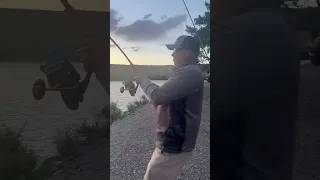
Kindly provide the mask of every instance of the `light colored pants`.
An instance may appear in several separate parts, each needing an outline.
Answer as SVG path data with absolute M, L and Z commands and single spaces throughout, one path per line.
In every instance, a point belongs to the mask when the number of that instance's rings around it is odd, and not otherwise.
M 176 179 L 179 175 L 183 166 L 190 160 L 192 156 L 192 152 L 184 152 L 176 154 L 163 153 L 162 154 L 160 149 L 156 148 L 152 155 L 151 160 L 150 160 L 143 180 L 176 180 Z

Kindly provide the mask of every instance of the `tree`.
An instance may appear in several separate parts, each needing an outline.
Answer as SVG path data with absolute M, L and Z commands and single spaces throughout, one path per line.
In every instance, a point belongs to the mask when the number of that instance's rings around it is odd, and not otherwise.
M 298 0 L 284 0 L 283 5 L 283 7 L 298 7 Z
M 304 6 L 309 0 L 305 0 L 303 3 L 299 3 L 298 4 L 299 0 L 284 0 L 283 7 L 290 7 L 303 8 Z M 320 7 L 320 0 L 315 0 L 318 7 Z
M 205 1 L 205 5 L 207 10 L 202 16 L 200 15 L 196 18 L 194 18 L 194 21 L 196 28 L 190 26 L 186 26 L 186 32 L 193 36 L 197 37 L 198 36 L 202 43 L 204 48 L 201 48 L 199 57 L 200 63 L 209 63 L 210 65 L 210 3 L 206 2 Z M 204 52 L 205 50 L 206 52 L 206 53 Z

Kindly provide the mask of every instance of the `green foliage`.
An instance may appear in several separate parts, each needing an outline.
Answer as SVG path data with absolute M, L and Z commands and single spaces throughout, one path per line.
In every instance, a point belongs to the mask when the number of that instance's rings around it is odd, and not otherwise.
M 81 124 L 81 125 L 77 132 L 80 136 L 84 138 L 84 140 L 82 144 L 92 144 L 96 142 L 101 138 L 107 138 L 109 137 L 110 129 L 110 125 L 108 122 L 110 121 L 106 121 L 102 123 L 97 122 L 99 121 L 93 121 L 95 122 L 90 124 L 85 121 Z
M 146 98 L 147 97 L 143 95 L 140 99 L 128 104 L 127 107 L 128 111 L 130 112 L 134 111 L 139 107 L 148 103 L 150 101 Z
M 22 127 L 18 133 L 17 133 L 10 128 L 5 126 L 0 127 L 0 160 L 1 158 L 0 165 L 0 175 L 1 179 L 10 180 L 18 180 L 22 179 L 27 180 L 36 180 L 37 178 L 36 172 L 37 162 L 37 158 L 35 152 L 22 143 L 22 138 L 21 133 L 24 127 Z
M 118 119 L 122 117 L 123 113 L 121 109 L 118 107 L 117 103 L 113 102 L 111 102 L 109 107 L 107 104 L 103 109 L 102 111 L 102 115 L 103 113 L 105 118 L 109 118 L 110 120 L 110 124 L 111 124 Z
M 79 150 L 81 139 L 81 137 L 76 133 L 75 129 L 68 127 L 65 131 L 65 132 L 58 131 L 57 135 L 55 138 L 56 149 L 59 157 L 63 158 L 76 157 L 79 155 Z
M 284 0 L 283 3 L 282 7 L 287 7 L 291 8 L 290 7 L 300 8 L 304 8 L 307 6 L 305 6 L 309 0 L 302 1 L 296 0 Z M 315 0 L 316 4 L 317 2 L 317 7 L 320 7 L 320 0 Z
M 298 7 L 298 0 L 284 0 L 283 3 L 283 7 Z
M 205 3 L 206 9 L 207 11 L 203 14 L 205 15 L 198 15 L 198 17 L 194 18 L 194 21 L 196 28 L 192 27 L 194 26 L 186 26 L 186 32 L 195 37 L 200 39 L 204 48 L 201 48 L 201 51 L 199 57 L 200 63 L 210 63 L 210 3 L 206 2 Z M 206 52 L 206 53 L 204 52 L 205 50 Z

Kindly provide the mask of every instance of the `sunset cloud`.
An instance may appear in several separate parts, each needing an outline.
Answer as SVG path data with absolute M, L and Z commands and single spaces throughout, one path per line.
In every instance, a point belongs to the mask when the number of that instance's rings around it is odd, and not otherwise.
M 164 15 L 160 18 L 163 19 L 159 22 L 156 21 L 149 18 L 153 15 L 151 14 L 147 14 L 141 19 L 139 19 L 132 23 L 128 25 L 119 25 L 123 18 L 118 16 L 118 12 L 115 10 L 111 9 L 110 13 L 110 18 L 111 32 L 115 33 L 115 35 L 120 36 L 124 39 L 128 41 L 150 41 L 158 39 L 162 37 L 169 31 L 178 27 L 187 20 L 187 16 L 184 14 L 168 17 Z

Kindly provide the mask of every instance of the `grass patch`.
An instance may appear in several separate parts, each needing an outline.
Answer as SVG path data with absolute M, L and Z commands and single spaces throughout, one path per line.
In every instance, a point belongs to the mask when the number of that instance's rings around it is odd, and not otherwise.
M 81 156 L 80 149 L 81 146 L 90 145 L 94 144 L 102 138 L 108 138 L 110 133 L 109 125 L 105 120 L 104 122 L 94 121 L 93 123 L 89 123 L 85 121 L 81 124 L 81 125 L 75 128 L 70 128 L 70 127 L 65 130 L 65 132 L 58 131 L 57 135 L 55 139 L 56 148 L 58 157 L 62 159 L 67 159 L 71 157 L 78 157 L 80 154 Z
M 57 136 L 55 136 L 55 141 L 56 148 L 58 155 L 58 157 L 64 159 L 62 158 L 77 157 L 79 154 L 79 149 L 81 141 L 81 137 L 76 131 L 76 130 L 70 127 L 68 127 L 64 132 L 58 129 Z
M 80 155 L 80 147 L 84 145 L 88 145 L 93 144 L 102 138 L 108 138 L 110 133 L 110 125 L 116 120 L 122 117 L 123 113 L 116 103 L 111 102 L 110 105 L 105 105 L 101 111 L 98 116 L 98 120 L 96 120 L 91 123 L 84 120 L 80 126 L 73 128 L 68 127 L 64 132 L 58 131 L 57 135 L 55 139 L 56 148 L 58 157 L 65 159 L 72 157 L 76 157 Z
M 109 105 L 105 105 L 101 111 L 99 117 L 101 117 L 105 119 L 107 123 L 111 124 L 117 120 L 122 118 L 123 116 L 123 114 L 122 110 L 118 107 L 117 103 L 113 102 L 112 101 Z
M 23 139 L 21 134 L 26 124 L 24 124 L 18 132 L 13 131 L 12 129 L 6 126 L 1 126 L 0 129 L 0 175 L 1 179 L 10 180 L 18 180 L 22 179 L 27 180 L 38 180 L 37 173 L 37 161 L 38 163 L 37 157 L 34 151 L 22 143 Z
M 137 108 L 143 106 L 141 105 L 145 105 L 148 104 L 149 100 L 146 98 L 147 97 L 143 95 L 139 100 L 135 100 L 134 102 L 128 104 L 127 107 L 128 111 L 131 112 L 136 110 Z

